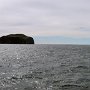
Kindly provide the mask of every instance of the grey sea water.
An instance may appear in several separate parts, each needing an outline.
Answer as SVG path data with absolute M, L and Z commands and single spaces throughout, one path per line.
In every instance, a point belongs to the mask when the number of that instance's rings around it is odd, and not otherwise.
M 90 46 L 80 45 L 0 45 L 0 90 L 90 90 Z

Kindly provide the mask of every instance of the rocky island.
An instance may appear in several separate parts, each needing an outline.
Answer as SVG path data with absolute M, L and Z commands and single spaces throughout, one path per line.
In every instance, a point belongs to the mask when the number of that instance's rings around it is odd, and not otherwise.
M 0 44 L 34 44 L 34 39 L 31 37 L 27 36 L 23 34 L 11 34 L 4 36 L 0 37 Z

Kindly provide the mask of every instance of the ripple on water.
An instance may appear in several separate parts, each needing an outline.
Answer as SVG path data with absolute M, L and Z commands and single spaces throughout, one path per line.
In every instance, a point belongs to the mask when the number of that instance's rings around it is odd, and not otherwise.
M 75 67 L 71 67 L 70 69 L 73 73 L 80 72 L 89 72 L 90 71 L 88 67 L 86 66 L 77 66 Z
M 68 85 L 64 85 L 60 86 L 60 89 L 65 90 L 88 90 L 88 86 L 84 86 L 74 85 L 66 84 Z

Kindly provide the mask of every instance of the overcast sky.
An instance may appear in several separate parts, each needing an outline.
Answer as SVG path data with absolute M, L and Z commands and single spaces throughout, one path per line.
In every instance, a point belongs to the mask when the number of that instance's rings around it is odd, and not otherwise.
M 0 36 L 12 33 L 23 33 L 30 36 L 34 37 L 36 41 L 36 43 L 63 43 L 86 44 L 90 44 L 90 0 L 0 0 Z

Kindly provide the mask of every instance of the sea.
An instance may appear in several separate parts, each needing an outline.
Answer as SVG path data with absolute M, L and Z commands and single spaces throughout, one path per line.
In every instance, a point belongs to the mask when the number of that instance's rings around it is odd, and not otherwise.
M 41 45 L 35 44 L 37 45 L 23 44 L 16 44 L 18 45 L 12 44 L 1 44 L 0 47 L 0 90 L 90 90 L 90 46 L 88 45 L 52 45 L 48 44 L 44 45 L 45 44 Z

